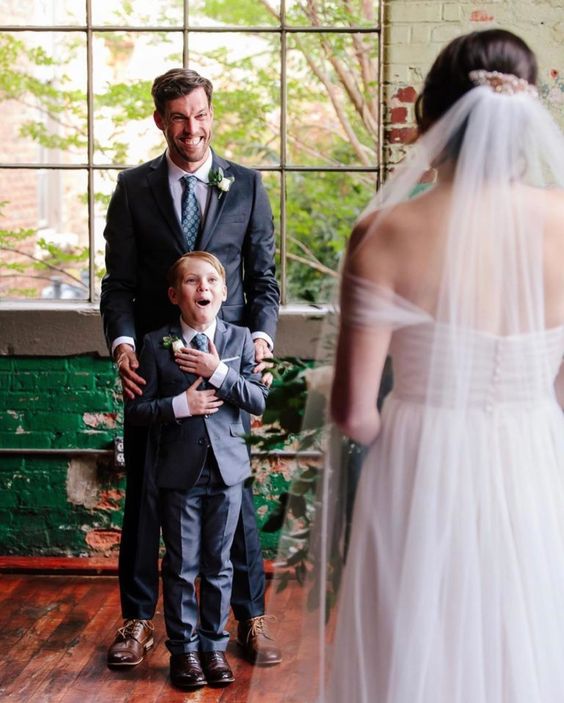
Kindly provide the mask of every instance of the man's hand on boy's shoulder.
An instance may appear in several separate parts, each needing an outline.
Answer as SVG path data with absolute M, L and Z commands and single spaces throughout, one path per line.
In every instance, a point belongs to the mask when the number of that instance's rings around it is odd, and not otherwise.
M 222 400 L 218 398 L 214 389 L 204 390 L 198 390 L 203 382 L 203 378 L 199 377 L 186 391 L 189 409 L 192 416 L 199 415 L 208 415 L 216 413 L 223 404 Z
M 206 379 L 210 378 L 218 367 L 220 360 L 217 350 L 212 340 L 209 340 L 209 352 L 203 352 L 189 347 L 185 347 L 175 352 L 175 360 L 182 371 L 191 373 Z
M 273 365 L 266 360 L 273 357 L 273 353 L 265 339 L 261 338 L 258 338 L 253 340 L 255 351 L 255 360 L 257 365 L 253 369 L 255 373 L 261 373 L 267 369 L 271 368 Z M 261 383 L 268 388 L 270 387 L 273 381 L 273 377 L 271 373 L 267 371 L 268 372 L 262 374 Z
M 126 398 L 131 400 L 136 396 L 142 395 L 142 387 L 146 382 L 136 371 L 139 366 L 137 355 L 133 348 L 129 344 L 123 343 L 118 345 L 114 351 L 114 356 L 122 384 L 123 393 Z

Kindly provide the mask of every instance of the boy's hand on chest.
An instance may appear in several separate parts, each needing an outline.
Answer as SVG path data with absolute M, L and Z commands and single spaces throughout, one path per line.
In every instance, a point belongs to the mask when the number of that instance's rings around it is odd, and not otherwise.
M 217 350 L 213 342 L 209 340 L 209 352 L 204 352 L 188 347 L 183 348 L 175 352 L 175 361 L 181 370 L 206 379 L 210 378 L 218 367 L 220 360 Z

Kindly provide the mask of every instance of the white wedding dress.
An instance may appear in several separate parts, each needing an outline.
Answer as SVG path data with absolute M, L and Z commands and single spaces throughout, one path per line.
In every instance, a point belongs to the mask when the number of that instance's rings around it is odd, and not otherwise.
M 255 671 L 249 701 L 263 703 L 265 691 L 276 692 L 275 703 L 564 703 L 564 416 L 554 388 L 564 357 L 562 198 L 564 187 L 564 137 L 527 85 L 522 91 L 509 76 L 506 94 L 484 85 L 468 91 L 418 142 L 370 204 L 360 223 L 370 222 L 347 256 L 342 281 L 340 340 L 363 349 L 362 367 L 344 368 L 338 356 L 333 383 L 337 399 L 341 377 L 352 377 L 341 402 L 369 407 L 387 349 L 393 361 L 393 389 L 383 406 L 380 431 L 363 462 L 348 534 L 351 456 L 334 426 L 325 426 L 323 461 L 307 534 L 308 558 L 300 577 L 306 583 L 291 605 L 304 601 L 299 620 L 292 619 L 284 589 L 272 595 L 267 608 L 281 620 L 282 645 L 290 655 L 278 674 Z M 303 533 L 290 514 L 279 560 L 292 567 L 301 553 L 290 550 Z M 330 372 L 337 325 L 329 316 L 320 344 L 320 365 Z M 426 179 L 430 165 L 442 170 L 436 189 L 413 198 L 415 187 Z M 318 395 L 313 391 L 305 427 L 313 427 L 320 414 Z M 293 493 L 301 497 L 308 483 L 299 476 Z M 374 347 L 373 365 L 366 348 Z M 365 264 L 351 269 L 352 260 Z M 366 380 L 366 392 L 357 389 Z
M 390 348 L 394 371 L 394 390 L 384 403 L 381 433 L 365 459 L 356 495 L 352 532 L 339 604 L 330 675 L 323 699 L 324 703 L 560 703 L 564 698 L 564 416 L 556 398 L 554 382 L 564 354 L 564 326 L 538 333 L 504 336 L 478 332 L 468 334 L 474 364 L 469 378 L 464 426 L 458 428 L 448 388 L 457 384 L 450 376 L 448 358 L 441 364 L 441 328 L 424 313 L 411 307 L 409 324 L 394 331 Z M 433 357 L 437 388 L 435 404 L 427 382 Z M 458 435 L 454 455 L 452 447 L 452 431 Z

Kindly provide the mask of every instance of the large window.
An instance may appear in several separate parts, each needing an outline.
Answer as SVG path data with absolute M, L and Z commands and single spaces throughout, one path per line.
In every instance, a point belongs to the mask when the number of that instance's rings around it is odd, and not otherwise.
M 278 268 L 284 302 L 324 302 L 354 219 L 373 192 L 378 179 L 381 147 L 380 11 L 377 0 L 134 0 L 1 0 L 0 13 L 0 298 L 4 300 L 62 299 L 96 301 L 103 272 L 103 228 L 107 205 L 119 170 L 161 154 L 165 142 L 153 122 L 150 89 L 153 77 L 174 66 L 187 65 L 213 80 L 215 91 L 214 149 L 223 156 L 260 170 L 271 200 L 277 226 Z

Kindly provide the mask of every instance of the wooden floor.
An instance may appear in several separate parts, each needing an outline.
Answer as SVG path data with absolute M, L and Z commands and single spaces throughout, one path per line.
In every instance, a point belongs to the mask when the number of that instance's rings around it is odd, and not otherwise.
M 176 690 L 171 686 L 168 676 L 169 655 L 164 644 L 165 635 L 161 604 L 155 618 L 155 645 L 140 665 L 128 671 L 110 671 L 106 666 L 106 651 L 117 628 L 121 625 L 117 578 L 110 576 L 42 575 L 32 574 L 0 574 L 0 701 L 14 703 L 151 703 L 157 702 L 246 703 L 253 667 L 242 659 L 234 642 L 229 644 L 228 657 L 236 678 L 235 684 L 223 689 L 206 687 L 191 693 Z M 294 663 L 290 642 L 280 640 L 286 658 L 280 666 L 268 668 L 270 683 L 260 699 L 265 703 L 278 703 L 285 700 L 283 684 Z M 300 587 L 293 581 L 287 589 L 286 625 L 291 625 L 293 618 L 300 618 Z M 231 621 L 227 627 L 232 634 L 236 631 Z

